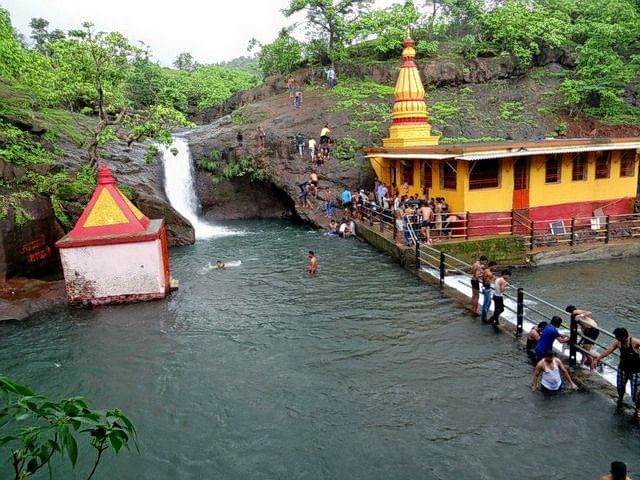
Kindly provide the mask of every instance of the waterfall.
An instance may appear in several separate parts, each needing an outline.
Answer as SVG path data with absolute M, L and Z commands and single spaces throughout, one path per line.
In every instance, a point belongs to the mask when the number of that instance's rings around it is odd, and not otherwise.
M 194 228 L 196 239 L 204 239 L 216 237 L 241 234 L 242 232 L 237 231 L 221 226 L 212 225 L 202 220 L 199 215 L 200 207 L 195 190 L 195 178 L 188 141 L 181 137 L 174 137 L 171 145 L 163 150 L 163 155 L 165 179 L 165 192 L 171 205 L 175 209 L 191 223 Z

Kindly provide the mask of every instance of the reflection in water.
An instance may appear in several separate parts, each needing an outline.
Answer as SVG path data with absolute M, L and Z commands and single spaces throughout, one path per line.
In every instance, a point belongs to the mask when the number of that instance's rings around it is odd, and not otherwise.
M 432 479 L 595 478 L 614 459 L 626 460 L 635 471 L 640 463 L 638 430 L 629 426 L 627 416 L 613 416 L 613 404 L 598 393 L 581 392 L 547 400 L 528 391 L 532 372 L 518 343 L 485 327 L 432 286 L 423 284 L 365 244 L 326 237 L 283 222 L 234 223 L 232 227 L 252 234 L 205 241 L 172 251 L 173 270 L 182 287 L 167 301 L 91 310 L 71 310 L 41 316 L 23 324 L 0 324 L 0 362 L 3 372 L 50 395 L 86 394 L 98 407 L 119 406 L 135 420 L 140 435 L 141 455 L 124 453 L 115 461 L 111 456 L 97 478 L 177 479 L 370 478 L 398 479 L 419 478 Z M 319 274 L 311 279 L 305 272 L 306 252 L 311 249 L 319 254 Z M 218 258 L 238 265 L 224 270 L 202 270 Z M 538 282 L 537 272 L 516 272 L 517 283 Z M 571 274 L 571 266 L 552 275 Z

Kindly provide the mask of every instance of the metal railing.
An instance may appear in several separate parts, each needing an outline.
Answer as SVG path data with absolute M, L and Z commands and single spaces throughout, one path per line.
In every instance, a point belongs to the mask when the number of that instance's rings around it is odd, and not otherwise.
M 578 217 L 559 219 L 552 221 L 533 221 L 516 210 L 506 213 L 487 213 L 453 212 L 435 215 L 435 219 L 430 219 L 429 235 L 433 241 L 468 240 L 472 238 L 517 235 L 523 238 L 526 248 L 532 251 L 537 248 L 562 245 L 573 246 L 584 243 L 595 242 L 609 243 L 614 240 L 632 239 L 640 237 L 640 213 L 635 213 L 587 217 Z M 391 231 L 395 237 L 398 232 L 398 226 L 392 209 L 383 209 L 369 202 L 365 202 L 361 209 L 361 214 L 371 222 L 380 222 L 380 232 Z M 427 241 L 420 232 L 423 219 L 419 214 L 409 216 L 403 215 L 403 222 L 409 222 L 420 241 Z
M 541 321 L 549 321 L 555 314 L 564 320 L 561 327 L 569 331 L 569 341 L 563 349 L 563 353 L 568 349 L 568 360 L 570 366 L 575 366 L 577 362 L 577 353 L 579 352 L 583 355 L 594 356 L 596 349 L 590 352 L 582 346 L 582 339 L 587 340 L 603 350 L 608 347 L 597 341 L 585 337 L 579 328 L 580 320 L 573 318 L 562 308 L 549 302 L 519 286 L 510 285 L 504 295 L 505 299 L 512 301 L 504 304 L 505 310 L 515 314 L 515 337 L 523 336 L 525 320 L 536 326 Z M 469 285 L 472 277 L 470 273 L 472 266 L 466 262 L 429 245 L 421 244 L 417 239 L 416 244 L 416 269 L 425 268 L 431 268 L 437 273 L 441 287 L 445 285 L 447 275 L 452 274 L 463 277 L 455 280 L 461 284 Z M 617 367 L 618 352 L 613 353 L 614 362 L 601 361 L 601 363 L 613 369 Z M 605 329 L 598 327 L 594 327 L 603 335 L 611 339 L 615 339 L 614 335 Z

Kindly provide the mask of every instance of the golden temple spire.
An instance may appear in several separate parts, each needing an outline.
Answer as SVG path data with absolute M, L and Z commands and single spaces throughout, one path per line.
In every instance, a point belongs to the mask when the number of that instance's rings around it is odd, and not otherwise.
M 395 99 L 389 136 L 383 140 L 384 147 L 410 147 L 432 145 L 438 144 L 440 138 L 431 135 L 431 127 L 428 121 L 427 107 L 425 100 L 425 92 L 419 71 L 414 61 L 416 53 L 413 40 L 408 36 L 404 42 L 404 49 L 402 53 L 403 61 L 396 84 L 394 93 Z

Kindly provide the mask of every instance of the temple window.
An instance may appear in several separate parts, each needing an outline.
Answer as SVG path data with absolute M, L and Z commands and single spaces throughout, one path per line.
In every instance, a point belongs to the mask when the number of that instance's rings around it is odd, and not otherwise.
M 401 167 L 402 183 L 411 186 L 414 184 L 413 173 L 413 162 L 409 160 L 402 160 Z
M 572 167 L 572 181 L 583 181 L 587 179 L 587 157 L 585 153 L 576 153 L 573 158 Z
M 485 160 L 472 162 L 470 166 L 469 183 L 469 189 L 497 188 L 499 186 L 500 166 L 500 160 L 496 159 L 489 159 Z
M 441 161 L 441 188 L 446 189 L 457 190 L 457 175 L 455 163 L 450 162 L 446 161 Z
M 545 169 L 545 183 L 559 183 L 561 180 L 561 158 L 559 154 L 554 154 L 548 156 L 546 160 Z
M 606 179 L 610 177 L 611 159 L 611 151 L 601 151 L 596 154 L 596 164 L 595 179 Z
M 620 167 L 620 177 L 631 177 L 635 176 L 636 150 L 625 150 L 621 152 Z

